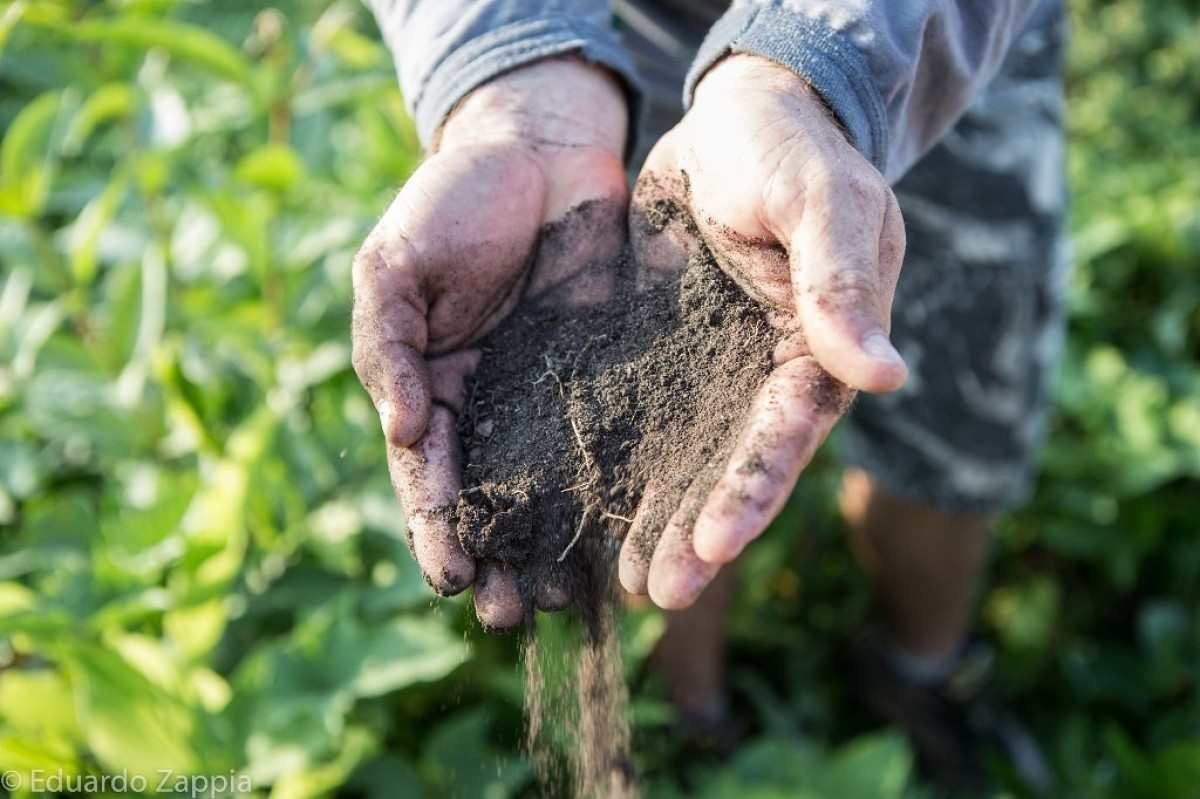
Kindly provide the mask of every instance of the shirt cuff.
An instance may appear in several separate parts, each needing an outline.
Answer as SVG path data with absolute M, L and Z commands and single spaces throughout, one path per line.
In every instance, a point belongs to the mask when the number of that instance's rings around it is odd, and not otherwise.
M 846 36 L 820 21 L 776 6 L 738 6 L 724 14 L 709 32 L 690 69 L 685 83 L 684 104 L 689 107 L 697 83 L 718 60 L 729 53 L 758 55 L 785 66 L 806 80 L 821 96 L 841 122 L 854 146 L 882 173 L 886 173 L 888 138 L 886 107 L 863 56 Z
M 639 116 L 642 92 L 632 61 L 621 44 L 616 32 L 576 18 L 559 16 L 526 19 L 499 27 L 464 43 L 453 51 L 434 68 L 418 97 L 413 100 L 414 119 L 421 141 L 428 145 L 446 117 L 460 100 L 475 88 L 508 71 L 545 58 L 573 53 L 590 62 L 610 69 L 620 77 L 629 103 L 630 132 L 627 141 L 631 150 Z

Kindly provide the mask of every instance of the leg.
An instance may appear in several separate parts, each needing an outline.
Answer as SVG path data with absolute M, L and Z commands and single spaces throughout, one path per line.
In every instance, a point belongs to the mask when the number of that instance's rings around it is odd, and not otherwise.
M 910 366 L 910 382 L 894 395 L 861 397 L 838 431 L 848 471 L 840 501 L 860 560 L 874 579 L 887 635 L 862 637 L 856 651 L 857 694 L 884 719 L 906 731 L 926 771 L 952 787 L 982 796 L 985 752 L 998 749 L 1031 790 L 1049 794 L 1054 782 L 1037 745 L 1014 716 L 985 689 L 990 656 L 983 642 L 966 643 L 979 576 L 987 556 L 989 518 L 1024 501 L 1030 490 L 1045 417 L 1048 381 L 1063 330 L 1062 298 L 1066 269 L 1062 240 L 1065 194 L 1062 152 L 1061 25 L 1052 18 L 1020 37 L 999 75 L 944 140 L 895 186 L 908 234 L 908 249 L 894 304 L 892 337 Z
M 872 576 L 892 642 L 900 649 L 923 659 L 938 660 L 950 657 L 965 643 L 980 579 L 989 548 L 990 532 L 987 520 L 979 515 L 948 513 L 886 493 L 861 469 L 849 469 L 844 475 L 840 503 L 860 565 Z
M 724 568 L 690 608 L 667 613 L 667 627 L 653 655 L 653 664 L 665 680 L 670 701 L 686 717 L 703 722 L 721 722 L 726 712 L 724 688 L 725 666 L 726 616 L 736 582 L 735 570 L 731 566 Z
M 986 785 L 980 752 L 987 747 L 1003 751 L 1028 787 L 1041 796 L 1052 793 L 1055 780 L 1037 744 L 1017 719 L 983 692 L 990 656 L 986 648 L 967 644 L 972 612 L 990 543 L 988 519 L 980 515 L 949 513 L 887 493 L 861 469 L 850 469 L 844 474 L 840 503 L 859 562 L 872 577 L 888 634 L 876 642 L 862 645 L 857 659 L 860 694 L 882 717 L 906 730 L 925 768 L 949 789 L 978 795 Z

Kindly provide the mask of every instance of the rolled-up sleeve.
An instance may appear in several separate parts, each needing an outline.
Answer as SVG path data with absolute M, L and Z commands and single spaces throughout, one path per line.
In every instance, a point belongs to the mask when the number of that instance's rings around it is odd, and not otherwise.
M 423 144 L 428 145 L 442 121 L 464 95 L 485 82 L 516 67 L 551 56 L 575 53 L 620 75 L 632 100 L 637 100 L 637 82 L 633 67 L 613 25 L 609 0 L 364 0 L 374 13 L 385 42 L 392 51 L 404 96 Z
M 1058 0 L 834 0 L 737 0 L 709 33 L 689 73 L 684 98 L 688 103 L 697 82 L 716 61 L 729 52 L 756 54 L 788 67 L 807 80 L 832 108 L 858 150 L 894 182 L 948 130 L 998 70 L 1009 47 L 1040 8 Z

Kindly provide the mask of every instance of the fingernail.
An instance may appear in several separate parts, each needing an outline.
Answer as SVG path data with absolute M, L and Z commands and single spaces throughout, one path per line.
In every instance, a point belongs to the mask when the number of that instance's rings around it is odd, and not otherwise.
M 385 437 L 390 436 L 390 423 L 392 412 L 390 402 L 384 399 L 377 404 L 377 411 Z
M 862 342 L 863 350 L 876 359 L 900 364 L 904 363 L 901 356 L 882 331 L 876 331 L 867 335 Z
M 745 542 L 735 538 L 727 533 L 712 533 L 711 528 L 723 529 L 727 526 L 718 521 L 712 521 L 702 515 L 696 524 L 693 540 L 693 547 L 696 554 L 701 560 L 710 565 L 721 565 L 730 561 L 737 557 L 745 547 Z
M 678 610 L 690 606 L 695 600 L 711 577 L 681 566 L 677 566 L 674 571 L 665 576 L 660 585 L 651 589 L 651 597 L 661 607 L 668 610 Z

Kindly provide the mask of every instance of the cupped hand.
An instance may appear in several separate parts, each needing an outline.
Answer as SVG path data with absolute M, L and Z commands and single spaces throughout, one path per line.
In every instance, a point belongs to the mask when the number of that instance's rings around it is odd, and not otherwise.
M 476 562 L 461 547 L 451 513 L 462 484 L 456 418 L 464 403 L 465 383 L 480 358 L 474 343 L 511 311 L 520 297 L 557 293 L 563 302 L 585 302 L 607 290 L 602 275 L 586 274 L 583 267 L 615 254 L 624 243 L 627 189 L 622 160 L 628 121 L 624 97 L 616 81 L 602 69 L 569 58 L 547 60 L 513 71 L 473 91 L 444 124 L 433 152 L 411 177 L 362 246 L 354 262 L 353 365 L 379 414 L 385 436 L 391 480 L 406 515 L 410 546 L 426 580 L 437 593 L 451 595 L 474 583 L 476 612 L 484 625 L 500 629 L 518 624 L 525 612 L 514 574 L 498 563 Z M 594 236 L 563 241 L 542 241 L 542 232 L 572 208 L 588 202 L 611 213 L 593 214 Z M 537 603 L 548 606 L 566 601 L 547 586 Z
M 715 64 L 698 85 L 691 110 L 652 150 L 634 192 L 630 233 L 635 252 L 650 268 L 678 268 L 699 235 L 722 267 L 750 296 L 765 304 L 783 336 L 774 353 L 774 368 L 754 399 L 731 456 L 693 478 L 684 496 L 672 496 L 650 485 L 621 554 L 619 577 L 627 591 L 647 594 L 662 608 L 688 607 L 722 566 L 735 558 L 780 512 L 800 474 L 848 406 L 855 390 L 886 392 L 899 388 L 908 376 L 904 362 L 888 340 L 890 310 L 906 243 L 898 205 L 883 176 L 852 147 L 823 103 L 802 79 L 783 67 L 756 56 L 732 55 Z M 676 507 L 649 561 L 639 555 L 640 519 L 663 519 L 662 509 L 646 510 L 650 502 Z M 661 233 L 643 219 L 664 198 L 688 209 L 695 227 L 676 222 Z

